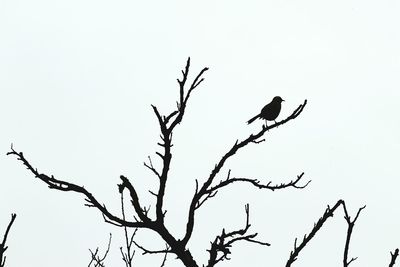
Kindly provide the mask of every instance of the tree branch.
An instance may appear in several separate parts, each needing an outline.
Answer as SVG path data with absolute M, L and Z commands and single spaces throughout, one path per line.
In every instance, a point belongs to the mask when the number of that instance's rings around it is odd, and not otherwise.
M 393 267 L 397 258 L 399 254 L 399 250 L 397 247 L 393 253 L 391 252 L 390 251 L 391 256 L 391 260 L 389 264 L 389 267 Z
M 192 83 L 188 90 L 186 96 L 185 93 L 185 86 L 189 72 L 190 64 L 190 56 L 187 61 L 186 66 L 184 71 L 182 71 L 183 76 L 181 81 L 178 78 L 178 83 L 180 87 L 180 98 L 178 106 L 178 115 L 172 122 L 168 129 L 171 132 L 175 127 L 175 126 L 181 122 L 186 108 L 187 103 L 192 92 L 204 79 L 202 76 L 209 68 L 207 67 L 203 68 L 198 74 Z
M 132 267 L 132 261 L 135 254 L 135 250 L 132 251 L 132 249 L 133 239 L 137 232 L 138 228 L 135 228 L 134 232 L 131 235 L 129 239 L 128 236 L 128 230 L 126 226 L 124 226 L 124 235 L 125 239 L 126 253 L 124 253 L 122 247 L 120 247 L 120 251 L 124 262 L 126 267 Z M 120 192 L 121 198 L 121 208 L 123 220 L 125 220 L 125 214 L 124 201 L 123 192 Z
M 291 182 L 273 185 L 272 186 L 270 181 L 266 184 L 261 184 L 259 180 L 255 179 L 243 178 L 228 178 L 215 186 L 210 187 L 209 189 L 205 190 L 205 194 L 211 193 L 234 182 L 242 182 L 249 183 L 254 186 L 260 189 L 268 189 L 273 191 L 275 190 L 282 189 L 290 187 L 301 189 L 305 188 L 311 181 L 310 179 L 306 184 L 302 185 L 298 185 L 296 184 L 300 181 L 304 174 L 304 172 L 297 176 L 298 177 L 294 180 L 289 181 Z
M 149 163 L 144 162 L 144 166 L 154 173 L 160 180 L 161 176 L 158 171 L 157 171 L 153 165 L 152 161 L 150 156 L 148 156 Z
M 0 267 L 4 267 L 5 265 L 6 260 L 6 256 L 4 256 L 4 254 L 8 247 L 7 248 L 6 243 L 8 236 L 9 232 L 15 220 L 17 215 L 14 213 L 11 214 L 11 219 L 8 225 L 4 234 L 2 242 L 0 244 Z
M 296 260 L 298 255 L 302 249 L 306 246 L 320 229 L 329 217 L 332 217 L 335 210 L 345 201 L 341 200 L 340 200 L 331 208 L 328 206 L 323 215 L 314 225 L 313 229 L 311 231 L 308 236 L 304 235 L 303 241 L 301 242 L 299 246 L 297 246 L 297 239 L 296 237 L 294 245 L 294 249 L 290 254 L 290 256 L 287 262 L 286 267 L 289 267 Z
M 158 144 L 163 148 L 163 152 L 155 152 L 162 160 L 162 169 L 160 172 L 155 169 L 150 160 L 150 164 L 144 165 L 159 177 L 160 184 L 157 192 L 153 193 L 156 197 L 156 218 L 153 222 L 148 216 L 149 209 L 141 207 L 136 190 L 125 176 L 121 176 L 122 183 L 118 186 L 121 193 L 126 187 L 130 194 L 132 204 L 138 217 L 137 219 L 134 215 L 135 221 L 127 221 L 112 214 L 107 210 L 105 206 L 99 203 L 96 198 L 83 187 L 39 173 L 24 157 L 22 152 L 18 153 L 11 147 L 12 152 L 6 153 L 9 155 L 14 155 L 38 178 L 47 184 L 50 188 L 62 191 L 73 191 L 84 195 L 89 203 L 85 206 L 94 207 L 100 210 L 105 221 L 111 224 L 122 227 L 147 228 L 157 232 L 166 242 L 171 249 L 186 266 L 198 267 L 189 250 L 185 249 L 167 229 L 164 224 L 165 211 L 163 209 L 163 204 L 165 191 L 171 159 L 172 133 L 175 127 L 181 122 L 185 112 L 188 101 L 195 88 L 197 88 L 203 80 L 202 76 L 209 68 L 204 68 L 196 77 L 191 85 L 185 93 L 185 85 L 187 81 L 190 65 L 190 57 L 183 72 L 183 79 L 178 80 L 180 93 L 179 101 L 177 106 L 177 110 L 172 111 L 169 115 L 163 116 L 159 111 L 156 106 L 152 105 L 153 110 L 157 118 L 161 132 L 161 142 Z
M 348 214 L 347 209 L 345 203 L 343 203 L 343 207 L 345 215 L 344 217 L 348 225 L 347 233 L 346 237 L 345 248 L 344 247 L 343 265 L 344 267 L 348 267 L 351 263 L 357 259 L 357 257 L 349 259 L 348 261 L 348 253 L 351 236 L 353 229 L 355 223 L 358 218 L 360 213 L 366 206 L 360 207 L 353 221 Z
M 216 176 L 220 171 L 224 165 L 227 160 L 234 155 L 241 148 L 247 145 L 256 141 L 265 134 L 269 130 L 279 126 L 288 122 L 296 118 L 301 114 L 303 110 L 307 103 L 306 99 L 303 104 L 299 105 L 292 113 L 292 114 L 285 119 L 266 127 L 265 124 L 262 128 L 257 134 L 252 134 L 241 142 L 237 140 L 230 150 L 225 154 L 215 166 L 211 172 L 208 178 L 199 190 L 197 190 L 192 199 L 189 209 L 188 219 L 184 239 L 183 237 L 182 242 L 185 246 L 187 244 L 193 232 L 195 211 L 199 206 L 199 202 L 202 197 L 210 194 L 210 187 L 213 181 Z M 245 181 L 250 183 L 250 179 Z M 253 185 L 258 183 L 253 181 Z M 227 182 L 228 184 L 232 182 Z M 240 180 L 231 180 L 236 181 Z
M 297 247 L 297 238 L 295 239 L 294 246 L 294 250 L 290 254 L 289 258 L 286 264 L 286 267 L 290 266 L 296 261 L 298 256 L 300 252 L 311 240 L 320 229 L 329 217 L 333 217 L 335 211 L 338 207 L 342 206 L 344 210 L 345 215 L 345 219 L 348 224 L 348 228 L 346 237 L 346 241 L 344 253 L 343 263 L 345 267 L 346 267 L 352 262 L 358 258 L 353 258 L 349 261 L 347 260 L 348 254 L 349 245 L 352 232 L 356 220 L 357 220 L 360 213 L 365 207 L 365 206 L 359 209 L 355 218 L 352 222 L 349 215 L 348 215 L 345 203 L 343 200 L 340 200 L 331 208 L 328 206 L 323 215 L 314 225 L 314 226 L 309 234 L 304 235 L 302 242 Z
M 98 246 L 95 251 L 95 252 L 89 249 L 89 250 L 91 254 L 91 260 L 88 265 L 88 267 L 91 267 L 93 263 L 93 267 L 105 267 L 105 263 L 104 262 L 109 252 L 112 238 L 112 234 L 110 233 L 107 249 L 103 257 L 98 256 L 99 250 Z
M 162 116 L 156 106 L 152 105 L 153 110 L 158 120 L 161 132 L 161 137 L 162 143 L 158 144 L 164 149 L 163 153 L 157 152 L 157 153 L 161 158 L 163 162 L 163 167 L 161 173 L 155 170 L 151 163 L 145 167 L 153 171 L 159 178 L 160 182 L 159 189 L 157 194 L 156 213 L 156 221 L 163 222 L 165 213 L 163 210 L 164 195 L 172 156 L 171 154 L 172 140 L 172 133 L 175 127 L 182 121 L 186 108 L 187 103 L 193 90 L 203 81 L 202 75 L 209 69 L 207 68 L 203 68 L 196 77 L 190 86 L 186 94 L 185 89 L 190 67 L 190 58 L 188 58 L 185 68 L 182 72 L 183 77 L 180 81 L 178 78 L 179 90 L 179 101 L 177 105 L 177 110 L 172 111 L 168 116 Z
M 167 259 L 168 255 L 169 252 L 165 252 L 162 263 L 161 263 L 160 267 L 164 267 Z M 166 251 L 170 250 L 169 249 L 169 247 L 167 243 L 166 245 Z
M 18 160 L 22 161 L 22 163 L 26 166 L 28 170 L 32 172 L 36 178 L 38 178 L 48 185 L 49 189 L 55 189 L 61 191 L 71 191 L 79 193 L 85 196 L 87 202 L 89 203 L 85 205 L 89 207 L 94 207 L 98 209 L 103 214 L 106 221 L 114 224 L 115 225 L 131 227 L 147 227 L 147 225 L 140 221 L 134 222 L 124 220 L 114 215 L 108 211 L 104 204 L 100 204 L 98 200 L 89 192 L 85 188 L 81 186 L 54 178 L 54 176 L 49 177 L 48 175 L 44 174 L 40 174 L 36 168 L 35 168 L 27 161 L 22 152 L 16 152 L 11 145 L 11 151 L 6 154 L 16 156 Z
M 149 254 L 153 254 L 168 253 L 172 253 L 172 252 L 169 247 L 169 245 L 167 249 L 161 250 L 150 250 L 145 248 L 137 243 L 138 242 L 133 241 L 136 246 L 142 250 L 142 255 Z
M 120 178 L 122 181 L 122 183 L 118 185 L 119 191 L 122 195 L 124 189 L 127 188 L 130 194 L 131 198 L 131 202 L 134 208 L 137 215 L 138 215 L 142 222 L 149 223 L 152 221 L 148 218 L 147 213 L 144 209 L 142 209 L 140 205 L 138 196 L 133 186 L 130 182 L 125 176 L 121 175 Z
M 246 216 L 246 222 L 245 227 L 239 230 L 233 231 L 226 233 L 224 228 L 221 234 L 216 237 L 212 243 L 211 241 L 211 247 L 208 251 L 210 255 L 207 267 L 211 267 L 215 266 L 219 262 L 225 260 L 231 259 L 228 257 L 231 253 L 230 249 L 233 244 L 234 243 L 241 240 L 266 246 L 270 246 L 270 244 L 264 242 L 258 241 L 254 239 L 257 235 L 257 233 L 251 234 L 247 234 L 247 232 L 251 226 L 249 222 L 249 204 L 246 204 L 245 208 Z

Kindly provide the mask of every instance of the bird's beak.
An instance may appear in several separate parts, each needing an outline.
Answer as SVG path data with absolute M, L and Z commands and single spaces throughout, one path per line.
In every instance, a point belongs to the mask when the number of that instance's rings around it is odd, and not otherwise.
M 286 101 L 282 99 L 282 103 L 284 101 Z

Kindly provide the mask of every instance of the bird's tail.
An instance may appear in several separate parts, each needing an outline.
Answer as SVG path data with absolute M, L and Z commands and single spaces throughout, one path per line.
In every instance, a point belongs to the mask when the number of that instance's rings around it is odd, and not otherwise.
M 258 118 L 259 118 L 260 115 L 259 114 L 255 116 L 248 121 L 247 120 L 247 124 L 249 124 L 256 120 Z

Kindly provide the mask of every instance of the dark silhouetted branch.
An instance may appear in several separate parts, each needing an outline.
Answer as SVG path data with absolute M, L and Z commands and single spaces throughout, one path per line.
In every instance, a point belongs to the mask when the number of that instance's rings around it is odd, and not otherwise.
M 346 238 L 345 246 L 344 251 L 343 262 L 343 266 L 346 267 L 350 265 L 350 263 L 351 263 L 357 259 L 357 257 L 349 259 L 348 261 L 348 253 L 351 236 L 353 229 L 355 223 L 358 218 L 360 213 L 366 206 L 360 207 L 353 221 L 351 218 L 348 214 L 346 206 L 344 202 L 343 203 L 343 207 L 345 215 L 344 217 L 348 225 L 347 233 Z
M 296 118 L 301 114 L 303 110 L 307 103 L 306 99 L 303 104 L 299 105 L 292 113 L 292 114 L 285 119 L 275 123 L 267 127 L 264 125 L 260 131 L 256 134 L 252 134 L 241 142 L 237 140 L 230 150 L 224 155 L 222 157 L 211 172 L 209 176 L 199 190 L 196 187 L 196 191 L 192 199 L 189 209 L 188 219 L 184 239 L 183 237 L 182 242 L 185 246 L 192 235 L 194 224 L 195 211 L 205 202 L 200 200 L 204 197 L 207 199 L 213 196 L 212 192 L 216 192 L 217 189 L 236 181 L 249 182 L 258 187 L 267 188 L 271 190 L 273 187 L 268 188 L 268 185 L 262 185 L 256 180 L 249 179 L 243 178 L 242 179 L 238 178 L 227 179 L 227 180 L 214 187 L 215 188 L 211 187 L 215 177 L 220 171 L 224 165 L 227 160 L 234 155 L 240 149 L 251 143 L 257 143 L 259 138 L 263 136 L 268 130 L 272 129 L 288 122 Z M 297 181 L 294 185 L 301 179 L 302 175 L 300 175 Z M 278 189 L 281 187 L 278 186 L 274 189 Z M 281 188 L 288 187 L 282 185 Z M 304 187 L 310 182 L 305 185 Z
M 112 234 L 110 233 L 109 241 L 108 242 L 107 249 L 103 256 L 99 256 L 99 248 L 98 246 L 94 252 L 93 251 L 89 249 L 89 250 L 91 254 L 91 261 L 89 262 L 88 267 L 105 267 L 105 260 L 109 252 L 112 238 Z
M 122 183 L 118 185 L 119 191 L 122 195 L 124 189 L 127 188 L 130 194 L 131 198 L 131 202 L 137 215 L 138 215 L 141 221 L 145 223 L 149 223 L 151 221 L 147 215 L 147 213 L 146 209 L 141 207 L 140 204 L 138 196 L 133 186 L 130 182 L 128 178 L 122 175 L 121 174 L 120 178 L 122 181 Z
M 314 225 L 314 226 L 309 235 L 304 235 L 303 241 L 301 242 L 299 246 L 297 246 L 297 239 L 296 237 L 294 245 L 294 249 L 290 254 L 290 256 L 287 262 L 286 267 L 289 267 L 296 260 L 298 255 L 303 248 L 307 245 L 307 243 L 311 241 L 311 240 L 320 229 L 326 221 L 328 218 L 333 216 L 333 212 L 343 203 L 343 200 L 340 200 L 331 208 L 328 206 L 323 215 Z
M 28 170 L 32 172 L 36 178 L 38 178 L 47 184 L 49 188 L 61 191 L 71 191 L 79 193 L 85 196 L 88 203 L 86 206 L 90 207 L 94 207 L 100 210 L 107 222 L 120 226 L 124 225 L 130 227 L 146 227 L 145 223 L 138 221 L 136 222 L 126 221 L 114 215 L 108 211 L 106 207 L 102 204 L 89 192 L 85 188 L 81 186 L 54 178 L 54 176 L 49 176 L 45 174 L 40 174 L 36 168 L 35 168 L 27 161 L 22 152 L 16 152 L 11 145 L 11 151 L 6 154 L 16 156 L 18 160 L 22 161 L 22 163 L 26 166 Z M 129 181 L 125 181 L 125 183 L 123 178 L 123 185 L 130 187 Z
M 121 195 L 122 213 L 122 218 L 113 214 L 88 191 L 83 187 L 38 172 L 25 158 L 22 152 L 16 152 L 13 148 L 6 154 L 16 156 L 34 175 L 49 186 L 49 188 L 61 191 L 72 191 L 84 195 L 87 202 L 86 206 L 98 208 L 106 222 L 124 228 L 125 240 L 127 251 L 120 250 L 127 267 L 131 267 L 131 263 L 134 252 L 130 252 L 134 244 L 146 254 L 166 253 L 162 265 L 164 265 L 168 253 L 174 253 L 186 267 L 199 267 L 187 246 L 193 232 L 194 226 L 195 211 L 207 200 L 215 196 L 220 189 L 237 182 L 247 183 L 260 189 L 277 190 L 291 187 L 301 189 L 307 186 L 311 182 L 299 183 L 305 173 L 298 175 L 296 179 L 286 183 L 277 184 L 263 183 L 256 179 L 232 177 L 228 176 L 226 180 L 213 184 L 216 177 L 224 166 L 227 160 L 233 156 L 242 148 L 249 144 L 258 143 L 265 141 L 264 134 L 268 131 L 298 117 L 303 111 L 307 101 L 300 105 L 286 118 L 269 126 L 264 125 L 258 132 L 249 136 L 241 141 L 237 140 L 233 146 L 225 153 L 212 170 L 201 187 L 196 179 L 196 190 L 190 204 L 187 219 L 185 232 L 182 239 L 178 239 L 169 232 L 164 222 L 166 211 L 163 206 L 167 182 L 172 158 L 173 132 L 176 126 L 182 122 L 190 98 L 195 90 L 204 80 L 203 76 L 209 68 L 203 68 L 195 77 L 191 83 L 188 82 L 191 59 L 189 57 L 182 72 L 182 77 L 178 79 L 179 91 L 179 96 L 176 107 L 173 111 L 165 115 L 153 104 L 152 109 L 157 119 L 161 131 L 159 143 L 160 151 L 156 151 L 156 155 L 160 157 L 162 163 L 160 169 L 154 166 L 150 157 L 148 162 L 143 163 L 145 167 L 158 177 L 159 182 L 158 191 L 148 191 L 156 197 L 155 218 L 151 219 L 149 215 L 150 207 L 142 206 L 135 188 L 127 177 L 120 175 L 122 183 L 117 186 Z M 257 233 L 253 234 L 246 233 L 250 227 L 248 206 L 246 206 L 246 226 L 242 229 L 230 232 L 223 231 L 212 243 L 208 267 L 214 266 L 218 262 L 228 258 L 230 253 L 229 249 L 233 243 L 241 240 L 264 245 L 270 244 L 255 240 Z M 137 244 L 133 239 L 134 234 L 129 237 L 127 228 L 146 228 L 156 232 L 167 244 L 165 250 L 151 251 Z M 133 221 L 126 221 L 123 196 L 125 189 L 128 191 L 131 203 L 134 210 Z M 97 256 L 96 252 L 92 254 Z
M 126 226 L 124 226 L 124 236 L 125 240 L 126 252 L 124 252 L 122 247 L 120 247 L 120 251 L 122 256 L 122 258 L 125 264 L 125 267 L 132 267 L 132 262 L 135 252 L 132 248 L 133 243 L 133 239 L 135 236 L 138 229 L 139 228 L 135 228 L 134 232 L 129 237 L 128 232 L 128 230 Z M 121 207 L 123 220 L 125 220 L 126 214 L 125 216 L 125 212 L 123 192 L 122 191 L 120 192 L 121 198 Z
M 391 252 L 390 251 L 391 256 L 391 260 L 389 264 L 389 267 L 393 267 L 397 258 L 399 254 L 399 250 L 397 247 L 393 253 Z
M 163 149 L 163 153 L 157 152 L 155 154 L 159 155 L 163 162 L 162 172 L 159 172 L 151 165 L 146 166 L 155 173 L 159 177 L 160 183 L 157 195 L 156 211 L 157 221 L 163 222 L 164 218 L 163 204 L 166 184 L 171 160 L 172 134 L 175 127 L 182 121 L 190 95 L 193 91 L 204 79 L 202 76 L 209 68 L 203 68 L 196 77 L 186 92 L 185 88 L 190 68 L 190 58 L 188 58 L 185 68 L 182 72 L 183 77 L 180 81 L 178 78 L 179 90 L 179 101 L 177 104 L 177 110 L 172 111 L 168 116 L 162 116 L 156 106 L 152 105 L 153 110 L 158 120 L 161 132 L 161 138 L 162 142 L 158 143 Z
M 144 162 L 144 166 L 148 168 L 151 171 L 160 179 L 161 175 L 159 173 L 155 168 L 153 165 L 152 161 L 150 156 L 148 156 L 149 163 Z
M 358 211 L 356 216 L 353 221 L 348 214 L 344 200 L 340 200 L 331 208 L 328 206 L 323 215 L 314 225 L 314 226 L 309 234 L 304 235 L 302 242 L 298 246 L 296 237 L 294 245 L 294 250 L 290 254 L 290 256 L 286 264 L 286 267 L 291 266 L 294 261 L 296 261 L 298 256 L 300 252 L 311 240 L 320 229 L 329 217 L 333 217 L 335 211 L 338 207 L 342 206 L 344 210 L 345 215 L 345 219 L 348 225 L 348 229 L 347 231 L 343 262 L 344 267 L 346 267 L 352 262 L 358 258 L 353 258 L 348 261 L 348 253 L 350 240 L 353 228 L 356 221 L 360 213 L 365 207 L 361 207 Z
M 6 243 L 8 236 L 9 232 L 15 220 L 17 215 L 14 213 L 12 214 L 11 215 L 11 219 L 8 225 L 4 234 L 2 242 L 0 244 L 0 267 L 5 267 L 6 257 L 4 254 L 8 247 L 7 248 Z
M 203 197 L 196 204 L 195 209 L 198 209 L 207 200 L 213 197 L 217 194 L 218 190 L 226 186 L 235 182 L 241 182 L 248 183 L 260 189 L 267 189 L 272 191 L 276 190 L 283 189 L 290 187 L 301 189 L 305 188 L 312 180 L 307 181 L 304 185 L 298 185 L 298 182 L 303 178 L 304 172 L 302 174 L 298 175 L 296 179 L 291 181 L 287 183 L 276 184 L 272 184 L 272 182 L 268 182 L 267 184 L 262 184 L 259 180 L 255 179 L 243 178 L 231 178 L 230 175 L 231 170 L 229 170 L 228 175 L 225 181 L 220 181 L 217 185 L 213 186 L 206 190 Z M 198 182 L 196 179 L 196 192 L 198 192 Z
M 138 242 L 133 241 L 136 246 L 142 250 L 142 253 L 143 255 L 148 254 L 157 254 L 172 253 L 171 249 L 169 247 L 167 243 L 166 248 L 167 249 L 159 250 L 153 250 L 147 249 L 137 243 Z
M 237 182 L 242 182 L 249 183 L 254 186 L 260 189 L 268 189 L 273 191 L 275 190 L 282 189 L 290 187 L 301 189 L 305 188 L 311 181 L 310 179 L 306 184 L 302 185 L 298 185 L 298 183 L 301 179 L 305 173 L 301 173 L 303 174 L 298 175 L 296 179 L 291 181 L 287 183 L 283 183 L 275 185 L 273 185 L 271 181 L 266 184 L 262 184 L 259 180 L 255 179 L 243 178 L 229 178 L 229 177 L 215 186 L 210 187 L 209 189 L 205 190 L 205 194 L 208 194 L 214 192 L 219 189 L 232 183 Z
M 169 251 L 168 253 L 169 247 L 166 243 L 166 251 L 168 252 L 165 252 L 162 263 L 161 263 L 160 267 L 164 267 L 169 253 Z
M 235 231 L 227 232 L 223 229 L 221 234 L 216 237 L 212 243 L 211 241 L 211 247 L 208 251 L 210 255 L 208 262 L 207 267 L 211 267 L 215 266 L 218 262 L 231 259 L 228 257 L 231 253 L 230 249 L 233 244 L 238 241 L 245 241 L 262 245 L 269 246 L 271 245 L 268 243 L 259 241 L 254 239 L 257 235 L 257 233 L 247 234 L 247 232 L 251 226 L 249 222 L 249 204 L 246 204 L 245 208 L 246 216 L 246 223 L 244 228 Z

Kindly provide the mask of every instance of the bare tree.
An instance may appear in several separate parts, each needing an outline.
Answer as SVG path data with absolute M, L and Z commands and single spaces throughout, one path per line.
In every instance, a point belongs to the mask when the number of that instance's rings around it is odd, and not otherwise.
M 303 182 L 304 173 L 299 174 L 295 179 L 279 184 L 273 184 L 269 182 L 263 182 L 259 179 L 246 177 L 233 177 L 230 170 L 225 178 L 218 178 L 227 161 L 243 148 L 253 144 L 258 144 L 265 141 L 264 135 L 269 131 L 297 118 L 303 111 L 307 103 L 307 99 L 301 104 L 286 118 L 268 126 L 264 125 L 261 129 L 241 141 L 237 140 L 234 143 L 218 161 L 203 182 L 196 180 L 195 191 L 190 202 L 186 223 L 186 227 L 183 236 L 173 236 L 165 224 L 166 210 L 164 206 L 165 191 L 169 176 L 169 171 L 172 158 L 173 134 L 177 126 L 182 122 L 190 99 L 194 91 L 204 80 L 203 75 L 209 68 L 203 68 L 195 77 L 191 83 L 188 82 L 190 62 L 189 58 L 178 82 L 179 88 L 179 97 L 175 109 L 163 115 L 156 106 L 152 104 L 152 108 L 158 122 L 160 131 L 160 140 L 157 144 L 161 147 L 156 153 L 161 161 L 161 168 L 154 167 L 151 156 L 144 164 L 155 176 L 158 181 L 158 191 L 149 193 L 155 196 L 155 216 L 150 216 L 149 209 L 144 206 L 134 186 L 126 176 L 120 175 L 121 182 L 118 186 L 121 197 L 122 217 L 113 213 L 84 187 L 54 177 L 40 172 L 28 161 L 22 152 L 18 152 L 12 147 L 8 155 L 16 156 L 27 168 L 33 175 L 48 185 L 52 189 L 63 191 L 71 191 L 85 195 L 86 206 L 98 209 L 106 222 L 123 228 L 125 233 L 126 251 L 121 250 L 126 267 L 131 267 L 133 254 L 131 250 L 134 243 L 144 254 L 164 254 L 163 266 L 168 254 L 175 254 L 186 267 L 198 267 L 202 265 L 193 258 L 191 249 L 188 245 L 195 227 L 196 212 L 201 208 L 204 203 L 212 198 L 221 190 L 234 183 L 245 183 L 259 189 L 274 190 L 290 188 L 304 189 L 311 181 Z M 258 233 L 250 232 L 250 214 L 249 203 L 245 207 L 246 222 L 243 228 L 228 231 L 223 228 L 220 233 L 211 242 L 208 261 L 201 266 L 212 267 L 224 260 L 228 260 L 231 253 L 230 247 L 240 240 L 266 246 L 271 244 L 256 239 Z M 343 265 L 347 266 L 357 258 L 348 259 L 348 253 L 351 234 L 355 223 L 363 207 L 359 209 L 355 218 L 351 220 L 343 200 L 339 200 L 333 208 L 327 208 L 324 214 L 314 226 L 310 234 L 305 236 L 302 242 L 297 246 L 297 240 L 288 260 L 286 266 L 290 266 L 297 258 L 300 252 L 308 243 L 327 220 L 339 206 L 343 207 L 348 228 L 343 260 Z M 165 248 L 157 250 L 150 250 L 133 241 L 133 235 L 129 239 L 127 229 L 148 229 L 158 234 L 165 242 Z M 133 218 L 127 219 L 125 215 L 123 195 L 125 191 L 128 194 L 135 214 Z M 392 256 L 393 263 L 397 256 Z M 96 252 L 91 255 L 97 256 Z
M 4 254 L 8 247 L 7 248 L 6 243 L 8 236 L 9 232 L 16 218 L 16 214 L 12 213 L 14 214 L 11 214 L 11 219 L 8 225 L 4 234 L 2 242 L 0 244 L 0 267 L 5 267 L 6 257 Z

